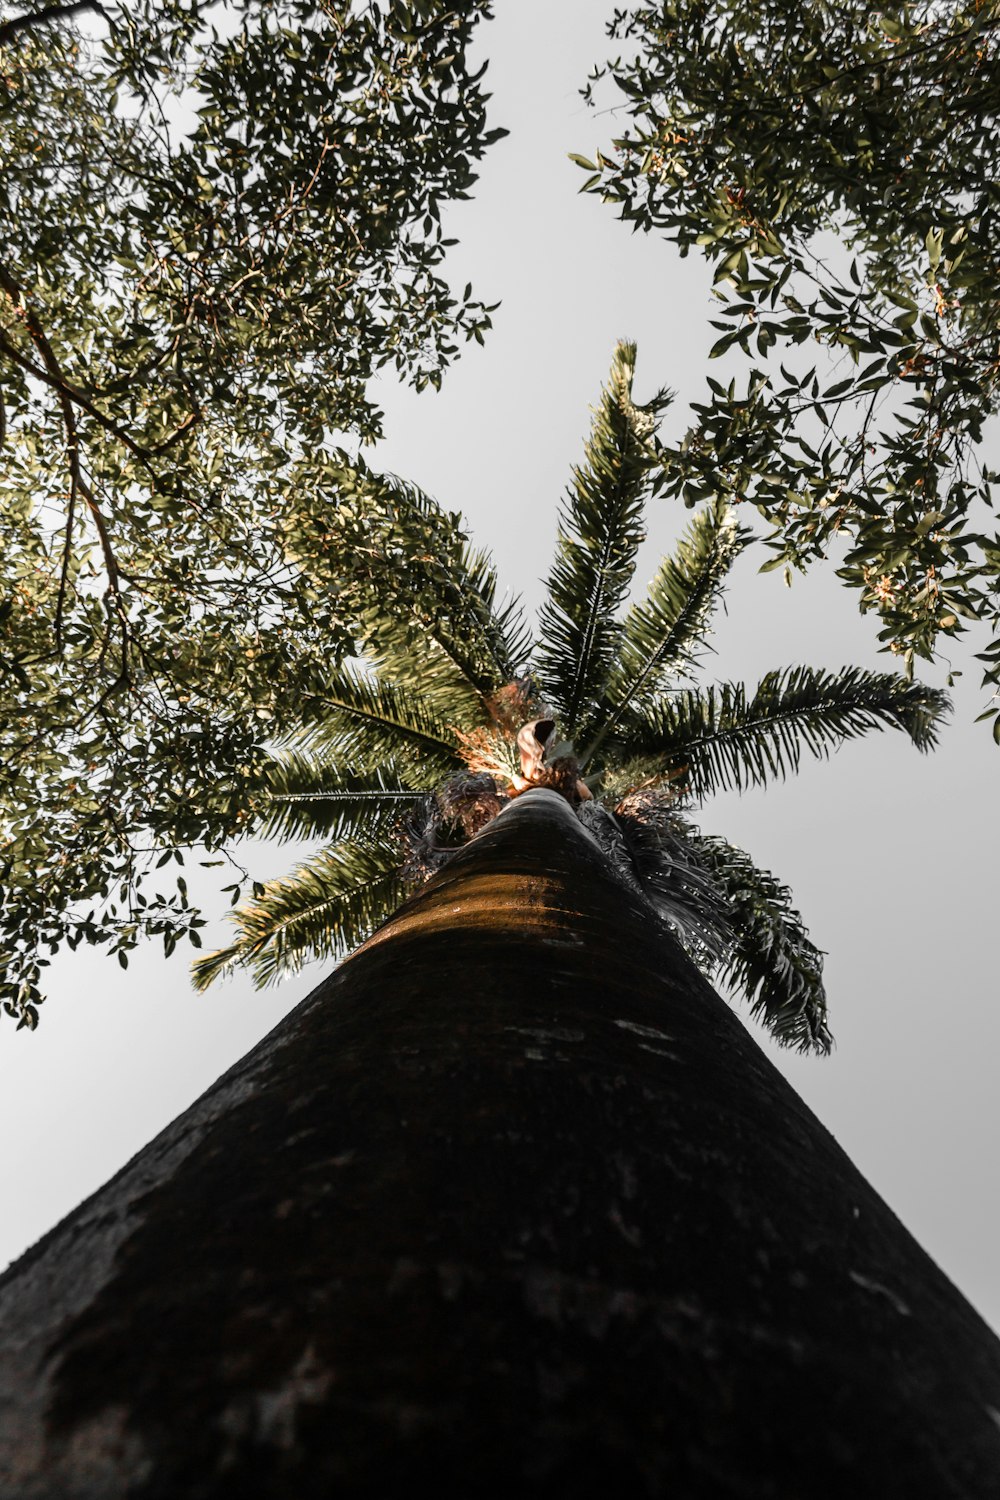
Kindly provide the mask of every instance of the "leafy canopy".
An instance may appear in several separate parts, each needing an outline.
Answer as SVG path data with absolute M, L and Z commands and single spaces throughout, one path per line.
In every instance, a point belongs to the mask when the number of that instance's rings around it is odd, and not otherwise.
M 751 538 L 723 499 L 698 510 L 672 556 L 663 559 L 643 599 L 625 607 L 643 534 L 642 514 L 663 459 L 654 428 L 665 394 L 643 408 L 632 401 L 635 345 L 621 344 L 595 413 L 592 432 L 561 512 L 557 552 L 534 646 L 524 630 L 517 602 L 500 602 L 494 567 L 465 540 L 458 523 L 413 486 L 342 461 L 337 507 L 317 506 L 301 514 L 295 552 L 321 598 L 330 577 L 354 624 L 361 662 L 327 676 L 294 735 L 270 757 L 251 799 L 257 828 L 280 838 L 319 836 L 331 841 L 289 876 L 269 883 L 235 913 L 237 939 L 194 965 L 200 988 L 237 966 L 250 966 L 259 985 L 294 971 L 308 958 L 343 956 L 389 916 L 402 897 L 493 818 L 513 794 L 537 784 L 563 792 L 628 881 L 641 887 L 701 964 L 732 982 L 783 1044 L 825 1051 L 830 1045 L 820 960 L 784 885 L 722 839 L 701 835 L 687 815 L 698 800 L 720 789 L 766 783 L 796 770 L 803 750 L 822 758 L 846 740 L 883 727 L 902 729 L 920 750 L 932 745 L 944 696 L 898 675 L 792 667 L 769 673 L 752 692 L 739 683 L 697 687 L 692 677 L 733 562 Z M 524 759 L 525 734 L 540 756 Z
M 1000 691 L 1000 545 L 994 517 L 997 481 L 981 448 L 986 423 L 997 412 L 1000 368 L 1000 298 L 996 249 L 1000 218 L 1000 6 L 992 0 L 953 4 L 922 0 L 874 9 L 858 0 L 659 0 L 618 8 L 608 30 L 625 50 L 592 78 L 587 97 L 620 112 L 624 127 L 594 161 L 575 157 L 588 174 L 584 188 L 604 197 L 631 226 L 701 250 L 714 270 L 717 338 L 709 356 L 742 355 L 743 371 L 730 380 L 710 379 L 684 442 L 666 453 L 666 489 L 693 505 L 714 495 L 752 503 L 773 526 L 770 567 L 801 568 L 832 555 L 842 579 L 881 620 L 880 640 L 910 668 L 979 619 L 993 634 L 981 655 L 987 687 Z M 1000 743 L 1000 700 L 985 710 Z
M 330 484 L 321 460 L 335 432 L 371 440 L 381 428 L 367 382 L 383 366 L 419 387 L 436 386 L 464 340 L 483 338 L 491 309 L 447 285 L 441 205 L 468 195 L 478 158 L 503 131 L 487 129 L 481 72 L 470 73 L 466 51 L 487 0 L 456 8 L 437 0 L 154 0 L 42 5 L 0 18 L 0 439 L 4 461 L 0 489 L 0 999 L 23 1024 L 34 1024 L 44 955 L 64 941 L 107 942 L 122 960 L 141 932 L 161 933 L 168 948 L 199 923 L 182 887 L 150 892 L 143 872 L 154 857 L 200 840 L 213 847 L 229 834 L 263 736 L 297 717 L 320 667 L 350 647 L 335 594 L 310 594 L 289 549 L 290 517 Z

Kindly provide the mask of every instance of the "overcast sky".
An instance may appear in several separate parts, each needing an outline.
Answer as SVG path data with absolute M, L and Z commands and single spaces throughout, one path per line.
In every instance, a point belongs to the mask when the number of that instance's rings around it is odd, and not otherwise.
M 1000 752 L 975 717 L 978 674 L 967 660 L 952 721 L 936 754 L 920 757 L 901 736 L 885 734 L 847 746 L 828 763 L 809 763 L 794 781 L 761 792 L 717 798 L 698 817 L 703 828 L 723 833 L 791 885 L 814 938 L 828 953 L 827 984 L 837 1049 L 829 1060 L 791 1057 L 758 1039 L 894 1210 L 993 1326 L 1000 1327 L 1000 1223 L 996 1164 L 1000 1019 L 994 997 L 995 833 Z M 480 44 L 491 59 L 494 122 L 511 129 L 485 165 L 475 201 L 454 209 L 452 280 L 502 304 L 484 349 L 472 346 L 436 397 L 383 388 L 389 436 L 370 461 L 407 476 L 467 517 L 474 538 L 494 551 L 502 579 L 536 606 L 552 552 L 558 503 L 618 338 L 638 340 L 637 399 L 665 384 L 679 392 L 663 435 L 685 430 L 685 399 L 698 399 L 712 333 L 706 269 L 651 238 L 634 236 L 594 199 L 577 196 L 581 175 L 565 154 L 607 144 L 616 124 L 588 112 L 577 95 L 591 64 L 603 56 L 604 0 L 501 0 Z M 117 1169 L 311 989 L 316 971 L 259 996 L 238 980 L 197 997 L 190 991 L 184 954 L 167 962 L 153 949 L 134 957 L 127 973 L 99 956 L 79 953 L 59 960 L 38 1033 L 0 1028 L 0 1119 L 5 1147 L 0 1165 L 0 1265 L 15 1257 Z M 875 650 L 875 625 L 828 573 L 784 587 L 752 547 L 739 564 L 705 675 L 755 680 L 771 667 L 793 664 L 890 666 Z M 674 502 L 658 501 L 636 578 L 641 587 L 688 517 Z M 258 879 L 284 872 L 287 850 L 253 855 Z M 209 930 L 207 947 L 226 938 L 221 926 Z

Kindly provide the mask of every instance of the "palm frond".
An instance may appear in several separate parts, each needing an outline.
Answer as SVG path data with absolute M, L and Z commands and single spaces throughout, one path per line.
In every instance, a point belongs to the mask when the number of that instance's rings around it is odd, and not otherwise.
M 200 958 L 191 968 L 196 989 L 205 990 L 215 979 L 238 968 L 250 968 L 256 988 L 262 988 L 287 974 L 294 974 L 312 959 L 342 957 L 351 951 L 393 912 L 407 891 L 400 871 L 400 846 L 387 840 L 367 843 L 347 842 L 330 846 L 296 868 L 292 875 L 266 883 L 260 897 L 239 907 L 232 916 L 239 933 L 233 944 Z
M 420 537 L 420 553 L 410 559 L 408 579 L 390 569 L 376 606 L 364 613 L 360 624 L 370 652 L 396 681 L 416 689 L 429 705 L 450 718 L 458 718 L 464 699 L 466 718 L 481 712 L 482 703 L 516 675 L 530 653 L 531 639 L 518 598 L 499 603 L 496 569 L 488 554 L 469 545 L 458 525 L 459 516 L 447 516 L 425 492 L 391 475 L 384 476 L 396 515 L 403 518 L 410 537 Z
M 391 764 L 417 789 L 426 788 L 461 765 L 453 732 L 416 694 L 346 665 L 311 700 L 301 748 L 315 752 L 327 752 L 342 765 L 356 771 L 367 771 Z
M 320 754 L 291 750 L 272 757 L 264 765 L 263 817 L 258 831 L 265 836 L 285 840 L 294 838 L 377 839 L 391 832 L 425 793 L 407 786 L 389 766 L 357 775 L 347 771 L 328 753 Z
M 921 751 L 934 745 L 938 723 L 950 705 L 945 693 L 894 675 L 847 667 L 836 672 L 799 666 L 766 674 L 751 697 L 743 684 L 725 683 L 703 689 L 689 689 L 656 703 L 641 720 L 637 715 L 629 722 L 629 746 L 632 753 L 652 763 L 658 760 L 662 772 L 684 769 L 682 787 L 699 797 L 727 788 L 740 789 L 786 775 L 798 767 L 803 748 L 820 759 L 844 742 L 877 729 L 901 729 Z
M 833 1045 L 827 1023 L 827 1007 L 822 975 L 823 955 L 809 938 L 800 914 L 792 905 L 791 892 L 770 873 L 758 867 L 746 853 L 720 838 L 689 829 L 688 837 L 701 860 L 726 898 L 736 941 L 718 967 L 718 974 L 746 996 L 753 1016 L 763 1021 L 780 1045 L 827 1054 Z
M 349 462 L 346 457 L 330 470 L 338 491 L 338 504 L 308 518 L 311 533 L 319 533 L 326 544 L 318 554 L 326 568 L 335 563 L 341 608 L 352 615 L 361 638 L 374 657 L 383 659 L 390 675 L 452 718 L 464 700 L 469 710 L 515 676 L 531 645 L 517 600 L 498 606 L 496 570 L 487 554 L 470 546 L 458 514 L 448 514 L 419 487 L 392 474 L 376 474 L 359 458 Z M 303 566 L 315 571 L 316 536 L 310 535 Z
M 379 677 L 400 686 L 413 695 L 442 722 L 463 726 L 474 725 L 482 719 L 484 697 L 442 649 L 413 617 L 381 618 L 371 615 L 360 621 L 360 637 L 365 642 L 364 655 Z
M 392 475 L 384 475 L 395 519 L 420 546 L 409 560 L 413 578 L 394 602 L 396 610 L 409 603 L 418 610 L 418 627 L 479 695 L 486 698 L 516 676 L 530 649 L 531 639 L 518 598 L 499 604 L 496 569 L 488 553 L 470 545 L 461 528 L 458 514 L 446 514 L 431 497 L 414 485 Z M 391 588 L 393 577 L 391 568 L 385 583 Z
M 686 838 L 686 824 L 676 815 L 669 792 L 632 792 L 612 810 L 596 801 L 583 803 L 576 811 L 579 819 L 605 851 L 619 872 L 644 894 L 693 957 L 703 968 L 721 960 L 733 940 L 726 901 Z
M 634 405 L 631 395 L 636 353 L 635 344 L 620 343 L 616 349 L 609 379 L 596 409 L 583 465 L 573 470 L 573 482 L 561 511 L 556 558 L 547 581 L 548 599 L 541 612 L 537 667 L 545 695 L 569 736 L 584 734 L 602 697 L 616 661 L 622 625 L 614 618 L 626 595 L 635 565 L 636 552 L 643 537 L 642 513 L 649 472 L 657 463 L 653 441 L 657 414 L 668 403 L 663 392 L 645 409 Z
M 404 875 L 415 882 L 423 882 L 450 860 L 458 849 L 474 837 L 495 818 L 507 803 L 508 798 L 489 773 L 464 772 L 450 778 L 434 792 L 424 796 L 408 818 L 402 832 Z
M 600 714 L 600 726 L 595 740 L 582 757 L 583 765 L 630 708 L 648 705 L 668 680 L 690 669 L 705 646 L 706 629 L 734 560 L 753 535 L 737 523 L 733 509 L 721 499 L 695 515 L 672 556 L 664 557 L 644 599 L 631 607 L 624 621 L 617 661 Z

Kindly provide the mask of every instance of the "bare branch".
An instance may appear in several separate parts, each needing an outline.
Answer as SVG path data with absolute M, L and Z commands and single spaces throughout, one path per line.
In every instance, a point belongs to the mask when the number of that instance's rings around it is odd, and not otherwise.
M 21 31 L 37 26 L 51 23 L 76 13 L 87 10 L 102 13 L 102 7 L 94 0 L 70 0 L 70 3 L 56 3 L 43 7 L 40 11 L 29 12 L 0 24 L 0 45 Z

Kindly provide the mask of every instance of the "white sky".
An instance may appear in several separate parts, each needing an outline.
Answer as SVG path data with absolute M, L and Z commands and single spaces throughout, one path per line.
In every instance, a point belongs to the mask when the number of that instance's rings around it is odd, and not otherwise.
M 725 835 L 790 884 L 815 939 L 828 952 L 827 979 L 837 1049 L 830 1060 L 791 1058 L 757 1038 L 899 1216 L 993 1326 L 1000 1328 L 1000 1222 L 995 1163 L 1000 1108 L 995 1080 L 1000 1034 L 991 962 L 997 891 L 992 854 L 1000 757 L 984 725 L 975 726 L 978 674 L 969 660 L 941 750 L 922 758 L 899 736 L 885 734 L 846 747 L 830 763 L 809 763 L 793 783 L 710 803 L 700 824 Z M 437 397 L 384 388 L 389 436 L 371 461 L 407 476 L 468 517 L 474 538 L 494 551 L 502 579 L 536 606 L 552 551 L 557 506 L 618 337 L 639 341 L 638 400 L 665 383 L 680 392 L 663 432 L 685 430 L 684 398 L 698 398 L 711 331 L 706 269 L 648 237 L 635 237 L 595 200 L 576 195 L 582 175 L 565 157 L 571 149 L 589 154 L 615 132 L 614 119 L 590 115 L 576 94 L 591 64 L 604 56 L 605 0 L 500 0 L 497 19 L 482 31 L 494 94 L 493 121 L 512 130 L 487 161 L 475 202 L 457 206 L 449 227 L 461 240 L 450 265 L 456 287 L 471 279 L 485 300 L 504 299 L 484 349 L 472 346 Z M 0 1265 L 14 1257 L 114 1172 L 309 991 L 316 971 L 261 996 L 237 981 L 197 997 L 189 988 L 185 957 L 151 950 L 133 958 L 127 973 L 98 955 L 80 953 L 58 960 L 41 1026 L 33 1035 L 0 1026 Z M 889 666 L 874 650 L 876 626 L 829 574 L 784 589 L 777 574 L 758 576 L 753 548 L 738 568 L 706 675 L 754 680 L 771 667 L 792 664 Z M 637 581 L 642 584 L 687 517 L 672 501 L 655 504 Z M 253 856 L 259 879 L 282 872 L 292 857 L 266 849 Z M 222 926 L 207 931 L 208 947 L 226 936 Z

